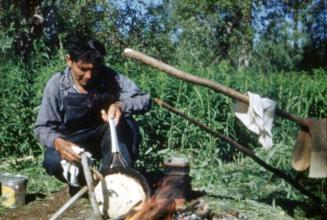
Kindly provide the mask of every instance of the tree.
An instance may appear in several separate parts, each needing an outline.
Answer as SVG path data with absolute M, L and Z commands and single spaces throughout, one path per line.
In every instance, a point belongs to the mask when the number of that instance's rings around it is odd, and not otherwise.
M 308 40 L 304 48 L 304 53 L 303 58 L 301 62 L 301 67 L 305 69 L 310 69 L 315 68 L 322 67 L 326 68 L 327 66 L 326 62 L 327 56 L 327 5 L 326 1 L 322 0 L 316 0 L 311 3 L 307 9 L 306 14 L 304 18 L 304 26 L 309 36 Z
M 308 34 L 303 26 L 305 17 L 307 16 L 307 9 L 312 1 L 303 1 L 299 0 L 293 1 L 286 1 L 279 0 L 275 1 L 255 1 L 256 12 L 254 25 L 256 33 L 255 41 L 253 65 L 257 68 L 264 70 L 265 72 L 281 70 L 291 70 L 299 67 L 299 63 L 303 58 L 303 51 L 307 41 L 308 41 Z
M 202 61 L 204 65 L 217 63 L 223 60 L 228 60 L 238 68 L 242 68 L 248 66 L 251 58 L 252 40 L 252 29 L 251 25 L 252 17 L 252 8 L 251 1 L 224 1 L 220 0 L 194 1 L 184 0 L 186 1 L 174 1 L 168 2 L 171 8 L 171 19 L 175 25 L 174 29 L 179 30 L 178 43 L 186 51 L 179 54 L 184 58 L 190 54 L 194 54 L 194 59 Z

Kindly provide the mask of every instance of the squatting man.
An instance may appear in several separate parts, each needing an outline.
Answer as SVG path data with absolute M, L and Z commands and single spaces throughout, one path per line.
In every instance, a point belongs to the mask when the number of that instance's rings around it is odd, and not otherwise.
M 91 153 L 93 158 L 101 159 L 101 166 L 100 170 L 106 170 L 111 156 L 110 149 L 110 130 L 108 124 L 108 117 L 114 118 L 117 127 L 117 132 L 120 146 L 122 151 L 122 155 L 129 165 L 133 165 L 138 155 L 139 133 L 138 123 L 132 118 L 132 114 L 137 114 L 144 113 L 149 110 L 151 104 L 149 95 L 143 92 L 130 80 L 126 77 L 117 73 L 112 69 L 104 65 L 104 58 L 106 54 L 104 46 L 96 40 L 92 39 L 81 39 L 72 40 L 67 47 L 68 54 L 66 57 L 67 67 L 61 72 L 55 73 L 46 84 L 34 129 L 35 134 L 39 142 L 46 148 L 44 156 L 43 166 L 46 170 L 48 174 L 53 175 L 60 180 L 69 183 L 63 173 L 63 169 L 60 161 L 65 160 L 72 163 L 76 163 L 80 161 L 80 155 L 74 150 L 75 146 Z M 79 188 L 70 185 L 70 195 L 76 193 Z M 79 181 L 83 182 L 83 177 L 79 176 Z

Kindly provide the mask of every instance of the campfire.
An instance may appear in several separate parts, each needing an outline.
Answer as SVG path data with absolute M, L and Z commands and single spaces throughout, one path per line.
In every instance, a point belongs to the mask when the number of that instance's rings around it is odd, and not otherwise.
M 180 156 L 170 158 L 164 162 L 164 176 L 161 175 L 159 180 L 154 180 L 148 179 L 151 184 L 154 194 L 146 196 L 141 188 L 145 185 L 145 177 L 143 182 L 138 182 L 139 178 L 134 179 L 130 176 L 125 176 L 124 173 L 118 174 L 114 171 L 110 172 L 116 175 L 105 176 L 99 184 L 95 188 L 95 193 L 98 206 L 103 218 L 108 219 L 143 220 L 157 220 L 155 219 L 171 220 L 175 219 L 182 220 L 194 220 L 209 219 L 209 212 L 208 205 L 202 200 L 195 198 L 200 194 L 191 190 L 191 179 L 189 175 L 190 166 L 186 158 Z
M 158 219 L 169 220 L 201 220 L 210 219 L 208 205 L 203 201 L 198 198 L 202 193 L 192 191 L 189 173 L 190 167 L 187 159 L 178 157 L 174 157 L 164 162 L 164 171 L 165 175 L 158 181 L 153 181 L 152 186 L 154 193 L 150 196 L 150 189 L 144 176 L 133 170 L 133 172 L 128 169 L 120 170 L 120 167 L 113 168 L 104 176 L 94 169 L 93 172 L 94 176 L 99 180 L 98 184 L 94 187 L 90 173 L 85 175 L 90 184 L 84 187 L 73 197 L 62 206 L 49 220 L 56 220 L 79 198 L 88 191 L 95 219 L 114 219 L 137 220 L 154 220 Z M 85 167 L 84 171 L 89 169 L 83 161 L 87 160 L 82 156 L 82 163 Z
M 142 219 L 147 220 L 154 220 L 158 219 L 169 220 L 178 219 L 182 220 L 201 219 L 207 219 L 209 212 L 208 205 L 200 200 L 194 200 L 190 202 L 188 200 L 192 199 L 191 180 L 189 176 L 189 164 L 187 160 L 183 158 L 179 158 L 172 158 L 164 162 L 165 174 L 166 174 L 159 183 L 154 193 L 151 198 L 135 207 L 129 212 L 125 218 L 125 220 L 138 220 Z

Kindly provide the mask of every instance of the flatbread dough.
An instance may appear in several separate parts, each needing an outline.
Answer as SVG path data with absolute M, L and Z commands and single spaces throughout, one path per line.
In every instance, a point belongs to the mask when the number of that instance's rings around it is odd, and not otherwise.
M 115 219 L 120 218 L 127 214 L 132 208 L 141 202 L 144 202 L 146 199 L 146 194 L 140 182 L 138 182 L 135 178 L 119 173 L 115 173 L 106 176 L 103 180 L 96 185 L 95 190 L 95 196 L 101 213 L 103 216 L 105 212 L 110 218 Z

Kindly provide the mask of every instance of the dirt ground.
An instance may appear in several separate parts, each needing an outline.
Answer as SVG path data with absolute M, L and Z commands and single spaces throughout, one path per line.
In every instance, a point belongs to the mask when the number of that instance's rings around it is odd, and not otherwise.
M 67 188 L 59 192 L 55 193 L 41 199 L 39 195 L 37 199 L 28 203 L 24 206 L 19 208 L 13 209 L 6 209 L 4 213 L 0 215 L 0 220 L 45 220 L 50 218 L 64 203 L 68 201 L 70 197 Z M 215 214 L 207 218 L 197 218 L 193 216 L 194 211 L 190 212 L 186 211 L 181 214 L 176 212 L 177 218 L 175 215 L 174 219 L 200 220 L 201 219 L 226 220 L 236 220 L 259 219 L 280 219 L 287 220 L 294 219 L 283 214 L 273 215 L 268 218 L 264 217 L 264 215 L 260 217 L 260 213 L 256 218 L 249 217 L 252 215 L 245 214 L 239 211 L 236 211 L 232 209 L 220 210 L 215 211 L 213 210 Z M 64 220 L 91 220 L 93 212 L 91 206 L 87 198 L 81 198 L 74 203 L 59 219 Z M 183 216 L 187 216 L 187 218 Z
M 27 195 L 26 202 L 27 204 L 22 207 L 14 209 L 6 209 L 4 213 L 0 214 L 0 220 L 43 220 L 48 219 L 66 202 L 70 199 L 68 188 L 68 186 L 61 191 L 57 192 L 45 197 L 45 195 Z M 64 213 L 59 219 L 66 220 L 88 220 L 93 219 L 92 216 L 93 212 L 89 201 L 87 198 L 87 193 L 85 197 L 79 199 L 67 210 Z M 161 179 L 163 174 L 159 174 L 151 175 L 151 177 L 147 178 L 151 187 L 160 179 Z
M 65 189 L 61 191 L 44 198 L 39 198 L 29 203 L 22 207 L 14 209 L 8 209 L 0 216 L 0 220 L 45 220 L 50 218 L 64 203 L 68 201 L 70 197 L 67 189 Z M 87 199 L 85 198 L 81 198 L 68 209 L 63 215 L 60 219 L 67 220 L 85 220 L 92 219 L 92 209 Z
M 284 219 L 286 220 L 293 219 L 280 209 L 259 203 L 253 202 L 244 203 L 245 207 L 239 210 L 234 208 L 232 204 L 225 203 L 224 199 L 211 195 L 211 196 L 201 191 L 193 191 L 193 189 L 188 193 L 189 201 L 207 198 L 205 202 L 209 207 L 211 212 L 210 217 L 204 219 L 227 220 L 260 219 Z M 0 216 L 0 220 L 43 220 L 48 219 L 66 202 L 70 199 L 67 187 L 60 191 L 47 196 L 41 194 L 37 195 L 27 195 L 27 204 L 22 207 L 14 209 L 6 209 Z M 79 199 L 59 218 L 63 220 L 92 220 L 93 212 L 90 203 L 86 197 Z M 190 211 L 186 211 L 181 213 L 175 213 L 175 219 L 201 219 L 193 217 L 196 209 Z M 155 184 L 149 184 L 154 188 Z M 156 183 L 152 179 L 151 183 Z M 188 218 L 184 218 L 184 214 Z M 266 213 L 272 213 L 269 215 Z

